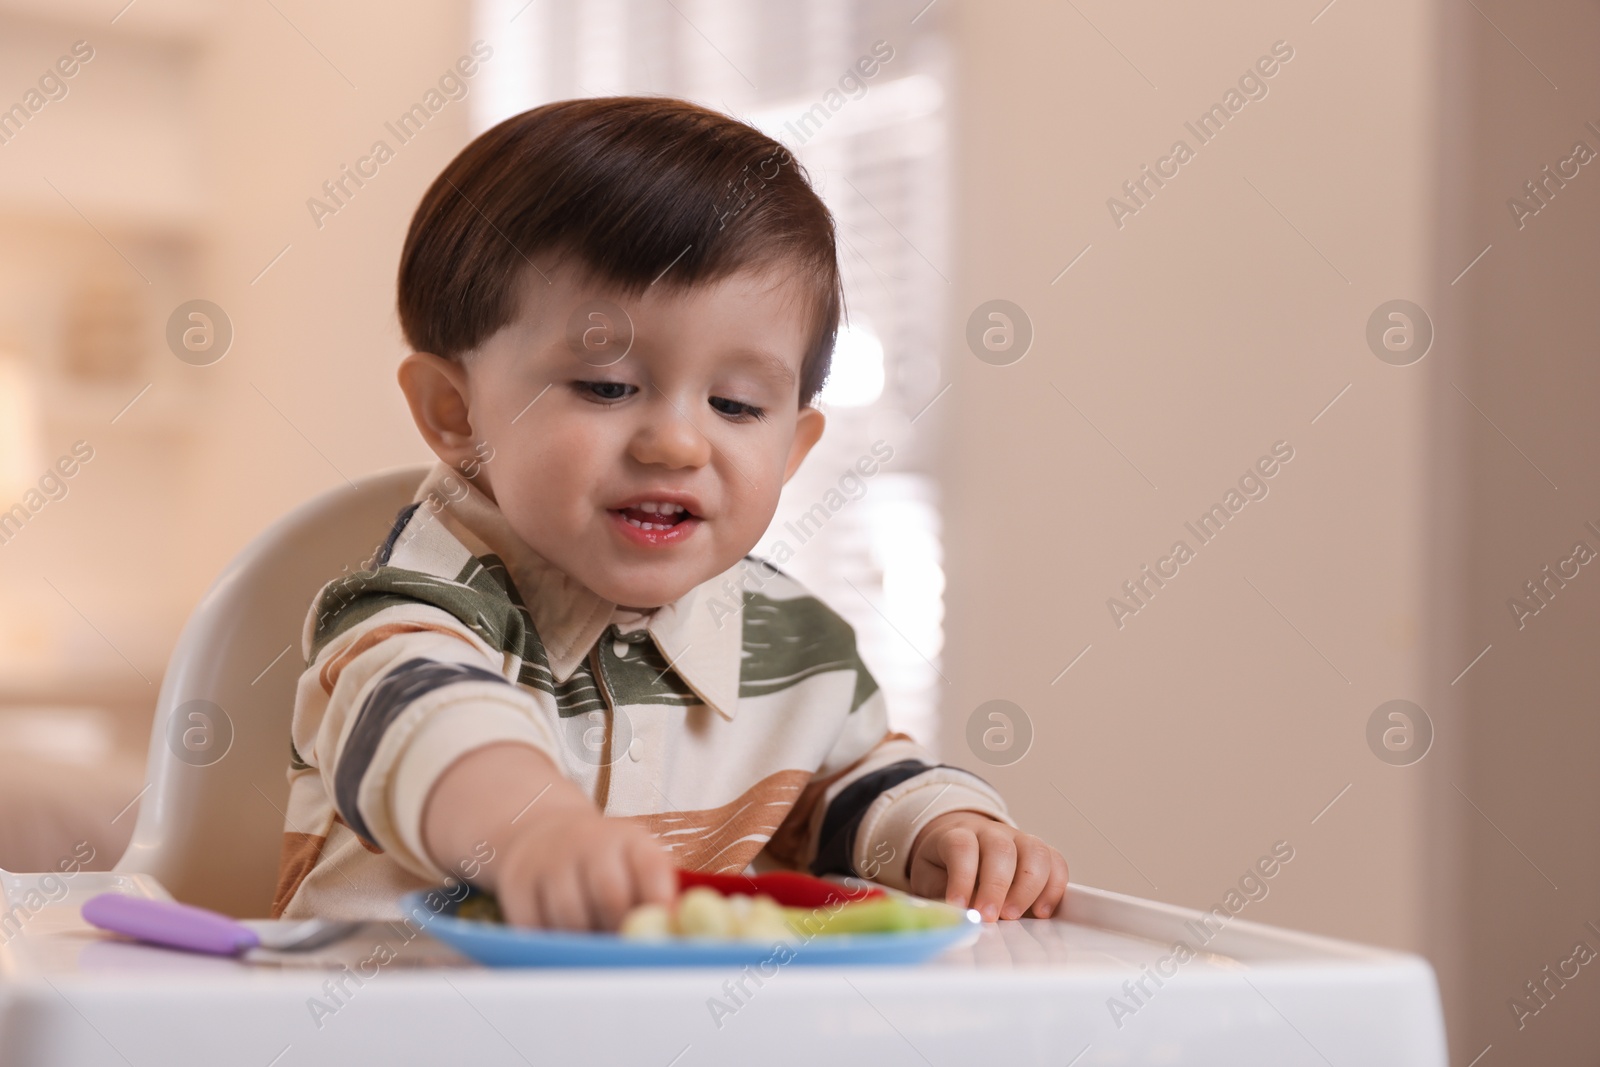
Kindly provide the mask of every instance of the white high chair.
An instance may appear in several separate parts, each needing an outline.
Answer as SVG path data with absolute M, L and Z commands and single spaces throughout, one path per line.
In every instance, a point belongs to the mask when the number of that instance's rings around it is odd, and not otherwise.
M 230 562 L 190 615 L 170 660 L 158 698 L 137 822 L 130 844 L 114 868 L 119 873 L 153 875 L 176 899 L 240 917 L 264 917 L 270 909 L 285 818 L 290 729 L 296 682 L 302 672 L 301 631 L 315 592 L 348 568 L 353 572 L 380 546 L 398 511 L 410 502 L 427 469 L 419 466 L 379 472 L 310 500 L 266 529 Z M 223 711 L 192 705 L 203 700 Z

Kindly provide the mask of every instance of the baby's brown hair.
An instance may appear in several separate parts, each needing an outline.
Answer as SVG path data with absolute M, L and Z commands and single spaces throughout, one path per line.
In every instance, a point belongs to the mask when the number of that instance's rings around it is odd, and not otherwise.
M 516 115 L 480 135 L 451 161 L 423 196 L 406 236 L 398 274 L 398 312 L 405 339 L 413 349 L 456 360 L 485 341 L 517 315 L 517 287 L 528 272 L 575 260 L 585 274 L 635 296 L 658 281 L 675 289 L 714 282 L 743 269 L 787 268 L 796 272 L 808 291 L 811 327 L 798 385 L 801 405 L 812 403 L 826 380 L 844 304 L 832 217 L 801 166 L 782 144 L 742 121 L 682 100 L 663 97 L 606 97 L 555 102 Z

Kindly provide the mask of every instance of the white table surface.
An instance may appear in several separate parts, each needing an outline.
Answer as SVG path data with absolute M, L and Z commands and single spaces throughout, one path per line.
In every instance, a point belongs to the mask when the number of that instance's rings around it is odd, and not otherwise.
M 164 897 L 165 891 L 146 877 L 84 871 L 69 879 L 66 896 L 39 909 L 20 908 L 38 875 L 0 875 L 0 1064 L 140 1067 L 440 1064 L 619 1064 L 666 1067 L 706 1064 L 1043 1065 L 1081 1067 L 1194 1064 L 1335 1067 L 1448 1067 L 1433 970 L 1420 958 L 1233 920 L 1159 987 L 1149 975 L 1180 937 L 1193 946 L 1196 912 L 1075 886 L 1060 917 L 986 925 L 977 942 L 919 967 L 820 968 L 790 964 L 740 992 L 727 985 L 741 976 L 729 968 L 653 970 L 490 970 L 469 963 L 432 940 L 379 924 L 336 946 L 286 963 L 255 963 L 186 954 L 126 942 L 85 925 L 77 913 L 84 899 L 111 890 Z M 393 953 L 393 959 L 329 992 L 341 962 L 353 967 Z M 1135 1010 L 1116 1018 L 1109 1003 L 1113 996 Z M 1143 978 L 1146 992 L 1131 996 L 1123 984 Z M 736 1009 L 715 1017 L 712 997 Z

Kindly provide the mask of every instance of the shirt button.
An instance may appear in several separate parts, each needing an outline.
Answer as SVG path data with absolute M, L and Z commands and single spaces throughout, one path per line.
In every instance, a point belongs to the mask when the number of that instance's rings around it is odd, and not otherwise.
M 621 659 L 626 657 L 629 649 L 629 643 L 619 638 L 614 641 L 613 648 L 613 652 L 616 658 Z
M 638 763 L 642 758 L 643 746 L 641 738 L 635 737 L 630 744 L 628 750 L 628 754 L 631 760 Z

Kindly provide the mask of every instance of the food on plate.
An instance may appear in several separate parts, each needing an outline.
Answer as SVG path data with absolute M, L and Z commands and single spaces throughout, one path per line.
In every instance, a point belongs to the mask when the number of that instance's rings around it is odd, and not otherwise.
M 715 940 L 804 941 L 816 936 L 905 932 L 946 927 L 965 921 L 962 911 L 948 906 L 887 893 L 880 888 L 836 883 L 793 872 L 773 872 L 752 876 L 679 871 L 679 895 L 669 904 L 638 905 L 627 913 L 617 933 L 630 940 L 665 941 L 676 939 Z M 457 907 L 458 918 L 504 924 L 504 917 L 494 896 L 476 889 Z
M 726 874 L 678 869 L 677 874 L 680 891 L 697 886 L 706 886 L 725 896 L 740 894 L 769 896 L 778 904 L 786 907 L 807 908 L 882 897 L 885 893 L 884 889 L 857 882 L 848 884 L 820 878 L 794 871 L 773 871 L 752 875 L 740 873 Z
M 619 931 L 622 936 L 639 939 L 664 939 L 675 937 L 722 939 L 789 940 L 796 936 L 789 924 L 787 911 L 768 896 L 733 895 L 725 896 L 708 887 L 696 886 L 682 892 L 671 907 L 658 904 L 643 905 L 633 908 L 625 918 Z
M 724 896 L 705 886 L 687 888 L 672 907 L 645 904 L 631 910 L 619 931 L 623 937 L 660 940 L 673 937 L 711 939 L 743 938 L 770 941 L 808 940 L 814 936 L 907 932 L 951 926 L 964 920 L 961 911 L 945 906 L 885 895 L 857 901 L 810 907 L 783 907 L 765 895 L 736 894 Z
M 458 918 L 495 923 L 501 923 L 505 921 L 497 900 L 492 894 L 479 890 L 475 890 L 459 904 L 455 914 Z
M 963 921 L 963 913 L 951 907 L 898 897 L 885 896 L 881 898 L 851 903 L 833 912 L 804 912 L 796 918 L 796 924 L 803 930 L 814 930 L 818 934 L 832 935 L 913 931 L 951 926 Z

